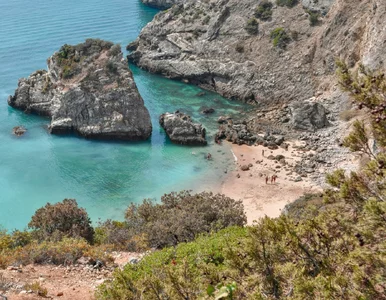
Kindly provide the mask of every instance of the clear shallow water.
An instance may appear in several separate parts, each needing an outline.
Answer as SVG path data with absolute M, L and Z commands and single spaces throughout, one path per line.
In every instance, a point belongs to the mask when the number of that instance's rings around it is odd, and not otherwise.
M 74 0 L 62 1 L 56 0 L 14 1 L 0 0 L 0 225 L 8 229 L 24 228 L 35 210 L 49 202 L 53 203 L 66 198 L 75 198 L 81 206 L 86 208 L 93 220 L 111 218 L 121 219 L 125 208 L 132 202 L 139 202 L 145 198 L 158 198 L 164 193 L 185 189 L 204 190 L 221 181 L 225 169 L 232 166 L 233 158 L 228 147 L 214 145 L 212 137 L 217 127 L 215 120 L 221 114 L 236 114 L 247 108 L 239 103 L 229 101 L 209 92 L 202 96 L 196 95 L 202 91 L 195 87 L 149 74 L 131 65 L 135 80 L 152 118 L 153 134 L 149 141 L 138 143 L 120 143 L 91 141 L 72 136 L 59 137 L 47 134 L 46 127 L 50 120 L 9 108 L 6 102 L 8 95 L 13 93 L 19 78 L 28 76 L 34 70 L 46 68 L 45 60 L 64 43 L 75 44 L 91 37 L 104 39 L 125 45 L 136 38 L 143 26 L 150 21 L 157 11 L 141 4 L 139 0 Z M 210 145 L 206 147 L 185 147 L 171 144 L 158 124 L 158 116 L 165 111 L 174 111 L 178 109 L 188 113 L 207 128 Z M 18 138 L 10 134 L 15 125 L 23 125 L 29 130 L 25 136 Z M 213 115 L 205 116 L 200 113 L 201 106 L 215 107 L 216 111 Z M 214 159 L 210 163 L 203 158 L 207 152 L 212 153 Z

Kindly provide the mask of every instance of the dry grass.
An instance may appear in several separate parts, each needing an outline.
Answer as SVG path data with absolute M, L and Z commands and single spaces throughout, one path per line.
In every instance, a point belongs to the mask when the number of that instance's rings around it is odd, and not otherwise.
M 339 114 L 339 118 L 342 120 L 347 122 L 356 117 L 359 115 L 359 111 L 354 109 L 351 109 L 343 111 Z

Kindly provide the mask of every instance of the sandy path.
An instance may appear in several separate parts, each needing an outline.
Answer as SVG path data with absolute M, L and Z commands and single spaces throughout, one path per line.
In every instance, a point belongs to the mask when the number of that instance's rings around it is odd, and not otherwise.
M 294 145 L 298 145 L 301 143 L 290 143 L 288 150 L 280 148 L 276 150 L 271 150 L 262 146 L 231 145 L 235 158 L 236 170 L 231 172 L 222 185 L 220 192 L 232 198 L 243 201 L 249 225 L 262 216 L 278 217 L 285 205 L 295 200 L 305 193 L 320 191 L 320 188 L 311 184 L 307 178 L 302 178 L 302 181 L 296 182 L 293 179 L 299 176 L 296 173 L 291 171 L 291 167 L 300 157 L 301 151 L 293 148 Z M 270 155 L 276 156 L 280 154 L 285 156 L 286 166 L 267 158 Z M 265 175 L 270 177 L 275 174 L 278 176 L 275 184 L 265 183 Z M 254 165 L 247 171 L 241 171 L 240 166 L 250 164 Z M 261 154 L 264 149 L 264 156 Z

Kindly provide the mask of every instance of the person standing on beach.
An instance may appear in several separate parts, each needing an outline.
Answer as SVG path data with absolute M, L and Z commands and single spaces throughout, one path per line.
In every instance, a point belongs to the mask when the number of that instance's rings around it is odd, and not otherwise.
M 268 177 L 267 175 L 265 179 L 266 183 L 267 185 L 268 183 Z
M 264 158 L 264 148 L 262 151 L 262 155 Z

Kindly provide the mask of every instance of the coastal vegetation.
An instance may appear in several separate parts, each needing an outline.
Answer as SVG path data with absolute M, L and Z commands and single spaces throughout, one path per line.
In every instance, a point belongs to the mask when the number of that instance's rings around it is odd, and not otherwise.
M 4 230 L 0 231 L 0 267 L 6 267 L 13 264 L 17 265 L 33 263 L 74 264 L 81 256 L 89 256 L 93 261 L 112 262 L 110 254 L 112 250 L 143 251 L 153 248 L 159 249 L 168 246 L 173 246 L 178 243 L 191 241 L 201 234 L 218 231 L 229 226 L 243 226 L 247 222 L 242 203 L 221 195 L 204 192 L 195 195 L 188 191 L 183 192 L 166 194 L 161 199 L 161 203 L 157 204 L 148 199 L 138 205 L 134 204 L 130 205 L 125 214 L 125 221 L 121 222 L 109 220 L 101 223 L 94 229 L 86 211 L 78 206 L 74 199 L 67 199 L 55 204 L 48 203 L 45 207 L 38 209 L 28 225 L 29 230 L 8 233 Z
M 372 115 L 372 126 L 366 130 L 366 126 L 355 125 L 353 131 L 343 143 L 355 151 L 360 151 L 372 160 L 359 171 L 347 174 L 341 169 L 327 176 L 327 182 L 332 186 L 321 195 L 306 195 L 293 206 L 287 207 L 286 213 L 277 218 L 263 218 L 251 227 L 231 227 L 216 233 L 202 236 L 193 242 L 179 244 L 173 248 L 167 248 L 145 257 L 139 264 L 126 266 L 124 270 L 116 271 L 113 280 L 100 286 L 97 294 L 100 299 L 193 299 L 201 298 L 218 299 L 307 299 L 315 298 L 328 299 L 383 299 L 386 288 L 385 224 L 386 218 L 386 187 L 384 179 L 386 172 L 384 151 L 373 152 L 368 146 L 369 136 L 375 136 L 380 145 L 384 145 L 386 138 L 386 128 L 383 123 L 385 114 L 383 94 L 386 82 L 382 75 L 372 73 L 360 67 L 360 75 L 352 75 L 345 64 L 339 63 L 338 73 L 341 86 L 353 96 L 360 108 L 370 108 Z

